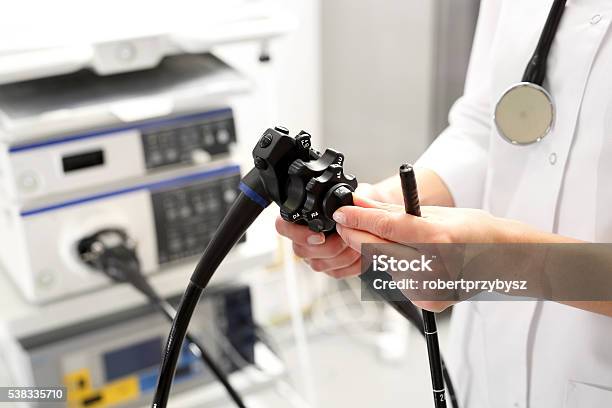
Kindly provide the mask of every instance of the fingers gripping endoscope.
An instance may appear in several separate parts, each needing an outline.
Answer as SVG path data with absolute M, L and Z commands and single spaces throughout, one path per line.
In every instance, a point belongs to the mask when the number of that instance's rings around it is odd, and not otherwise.
M 157 408 L 166 407 L 172 380 L 187 327 L 200 296 L 218 267 L 228 253 L 253 222 L 270 203 L 274 202 L 279 206 L 282 218 L 293 223 L 306 225 L 313 231 L 329 234 L 335 231 L 336 224 L 332 217 L 333 213 L 342 206 L 353 205 L 352 195 L 358 184 L 355 177 L 344 173 L 344 155 L 329 148 L 322 154 L 312 148 L 310 134 L 302 131 L 295 137 L 290 137 L 287 128 L 277 127 L 265 131 L 252 152 L 255 168 L 242 178 L 240 185 L 241 192 L 214 235 L 197 265 L 182 299 L 165 347 L 157 388 L 152 407 Z M 407 302 L 388 302 L 392 307 L 423 331 L 423 322 L 415 306 Z M 448 373 L 438 355 L 433 361 L 441 361 L 441 367 L 436 367 L 443 373 L 450 393 L 453 394 Z M 367 273 L 361 277 L 367 282 Z M 454 394 L 451 400 L 455 406 Z

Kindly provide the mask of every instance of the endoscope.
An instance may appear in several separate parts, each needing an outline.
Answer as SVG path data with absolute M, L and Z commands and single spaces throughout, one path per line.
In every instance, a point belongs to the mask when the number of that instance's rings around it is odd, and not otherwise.
M 194 270 L 176 313 L 165 347 L 156 391 L 152 405 L 153 408 L 166 408 L 174 374 L 184 338 L 193 313 L 203 291 L 219 266 L 229 252 L 259 215 L 273 202 L 279 206 L 282 218 L 289 222 L 308 226 L 312 231 L 330 234 L 335 232 L 335 223 L 332 216 L 339 207 L 353 205 L 352 193 L 356 190 L 358 184 L 355 177 L 344 172 L 344 154 L 328 148 L 322 154 L 311 147 L 311 135 L 303 131 L 293 138 L 285 127 L 275 127 L 265 131 L 253 150 L 254 168 L 241 179 L 239 195 L 221 223 Z M 409 301 L 390 300 L 404 297 L 400 292 L 386 291 L 387 303 L 418 328 L 427 340 L 435 404 L 436 408 L 446 407 L 444 384 L 445 382 L 453 407 L 457 407 L 454 389 L 438 347 L 434 314 L 424 311 L 422 317 L 418 309 Z M 407 213 L 419 216 L 417 190 L 412 167 L 402 166 L 400 173 L 405 199 Z M 370 270 L 359 277 L 367 284 L 373 277 Z

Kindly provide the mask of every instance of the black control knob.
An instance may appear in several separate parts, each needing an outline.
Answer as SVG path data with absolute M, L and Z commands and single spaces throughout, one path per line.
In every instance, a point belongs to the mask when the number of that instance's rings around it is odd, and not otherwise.
M 340 153 L 331 149 L 327 149 L 323 155 L 314 160 L 306 160 L 298 159 L 292 162 L 287 172 L 288 178 L 286 188 L 287 198 L 280 206 L 281 217 L 287 221 L 295 223 L 312 225 L 312 229 L 319 222 L 309 223 L 304 212 L 304 207 L 307 196 L 307 187 L 310 182 L 323 174 L 332 166 L 337 166 L 342 170 L 342 164 L 344 161 L 344 156 Z M 297 149 L 307 149 L 310 144 L 310 135 L 302 132 L 296 139 L 298 143 Z M 324 191 L 321 195 L 321 202 L 324 196 Z M 300 144 L 301 141 L 305 141 L 305 145 Z M 320 228 L 326 228 L 325 224 Z
M 350 206 L 354 205 L 353 198 L 352 194 L 354 190 L 351 190 L 352 186 L 340 185 L 329 192 L 323 201 L 323 208 L 325 213 L 327 217 L 331 218 L 336 210 L 342 207 L 346 206 Z
M 302 214 L 303 218 L 307 223 L 310 229 L 316 232 L 325 232 L 332 231 L 335 227 L 335 222 L 332 217 L 334 212 L 343 205 L 352 205 L 352 192 L 354 192 L 357 186 L 357 181 L 353 175 L 345 175 L 341 164 L 331 164 L 320 176 L 310 180 L 306 187 L 306 199 L 303 207 Z

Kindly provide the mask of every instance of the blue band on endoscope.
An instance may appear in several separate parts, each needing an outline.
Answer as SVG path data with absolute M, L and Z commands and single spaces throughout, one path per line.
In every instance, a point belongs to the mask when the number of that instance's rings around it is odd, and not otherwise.
M 243 182 L 241 182 L 239 186 L 240 190 L 249 198 L 256 203 L 262 207 L 265 208 L 270 204 L 270 201 L 261 196 L 261 195 Z

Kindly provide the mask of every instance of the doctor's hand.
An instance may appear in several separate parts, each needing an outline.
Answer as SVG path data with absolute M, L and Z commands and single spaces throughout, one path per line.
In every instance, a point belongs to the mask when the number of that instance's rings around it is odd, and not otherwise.
M 349 247 L 359 251 L 362 244 L 391 242 L 403 244 L 426 243 L 490 243 L 517 242 L 515 233 L 523 227 L 522 223 L 495 217 L 482 210 L 445 207 L 421 207 L 422 217 L 417 217 L 406 214 L 403 206 L 378 202 L 367 197 L 354 195 L 355 206 L 342 207 L 334 213 L 334 219 L 337 223 L 338 233 Z
M 495 217 L 482 210 L 442 207 L 421 207 L 422 217 L 417 217 L 406 214 L 403 206 L 382 203 L 363 197 L 354 195 L 355 206 L 343 207 L 335 212 L 334 219 L 337 223 L 337 231 L 342 240 L 350 249 L 360 252 L 363 244 L 392 243 L 410 246 L 421 243 L 431 244 L 464 243 L 496 243 L 521 241 L 521 232 L 529 230 L 528 226 L 518 222 Z M 415 301 L 416 306 L 436 312 L 441 311 L 457 302 L 425 301 Z M 362 273 L 359 267 L 349 271 L 354 274 Z
M 276 228 L 279 233 L 293 241 L 293 250 L 297 256 L 303 258 L 305 262 L 309 264 L 312 269 L 319 272 L 323 272 L 335 278 L 341 278 L 360 274 L 360 255 L 359 250 L 352 249 L 337 233 L 327 237 L 322 233 L 316 233 L 303 226 L 290 223 L 279 217 L 276 221 Z M 382 194 L 376 186 L 361 183 L 357 191 L 361 197 L 377 200 L 382 200 Z

